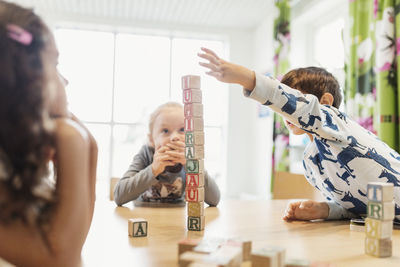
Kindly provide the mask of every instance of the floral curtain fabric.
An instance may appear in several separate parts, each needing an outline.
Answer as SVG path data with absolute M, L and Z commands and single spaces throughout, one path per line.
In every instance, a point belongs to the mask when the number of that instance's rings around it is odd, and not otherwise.
M 400 44 L 399 33 L 400 19 L 399 15 L 400 0 L 349 0 L 350 18 L 350 45 L 348 61 L 346 65 L 346 88 L 345 93 L 346 111 L 364 127 L 376 134 L 391 147 L 399 151 L 399 113 L 398 76 L 397 60 Z

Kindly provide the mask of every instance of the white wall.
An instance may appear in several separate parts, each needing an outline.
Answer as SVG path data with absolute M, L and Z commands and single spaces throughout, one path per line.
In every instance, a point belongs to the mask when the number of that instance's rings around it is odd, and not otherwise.
M 222 172 L 226 177 L 226 186 L 225 197 L 245 197 L 266 198 L 270 191 L 271 142 L 272 138 L 271 118 L 261 119 L 257 117 L 258 104 L 254 101 L 244 97 L 240 86 L 233 85 L 229 87 L 228 100 L 227 125 L 225 134 L 226 138 L 224 146 L 226 150 L 226 170 Z M 249 67 L 259 72 L 271 71 L 273 50 L 272 45 L 272 16 L 268 16 L 262 24 L 253 31 L 241 31 L 228 29 L 204 28 L 197 28 L 181 26 L 132 22 L 128 25 L 126 21 L 108 21 L 78 16 L 70 17 L 55 16 L 42 14 L 51 25 L 73 28 L 85 28 L 93 30 L 106 30 L 153 34 L 181 36 L 191 38 L 189 36 L 221 39 L 229 43 L 230 61 Z

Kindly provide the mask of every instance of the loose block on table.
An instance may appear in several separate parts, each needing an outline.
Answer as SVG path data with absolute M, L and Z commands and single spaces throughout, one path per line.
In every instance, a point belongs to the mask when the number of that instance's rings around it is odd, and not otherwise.
M 142 237 L 147 236 L 148 228 L 148 221 L 142 218 L 135 218 L 133 219 L 129 219 L 128 222 L 128 230 L 129 236 L 136 237 Z

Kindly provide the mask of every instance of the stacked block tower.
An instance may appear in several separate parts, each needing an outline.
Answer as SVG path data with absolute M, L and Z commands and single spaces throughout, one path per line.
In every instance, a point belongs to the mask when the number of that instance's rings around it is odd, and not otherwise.
M 200 87 L 200 76 L 190 75 L 182 76 L 182 82 L 184 110 L 185 149 L 186 165 L 186 180 L 185 199 L 187 202 L 187 229 L 193 231 L 200 231 L 204 230 L 205 221 L 204 210 L 204 125 L 203 116 L 202 93 Z
M 390 257 L 392 254 L 392 235 L 394 214 L 395 208 L 393 200 L 394 192 L 394 186 L 390 183 L 384 183 L 374 182 L 368 184 L 367 190 L 368 204 L 367 213 L 368 217 L 365 221 L 365 229 L 366 233 L 365 246 L 365 252 L 366 254 L 378 257 Z

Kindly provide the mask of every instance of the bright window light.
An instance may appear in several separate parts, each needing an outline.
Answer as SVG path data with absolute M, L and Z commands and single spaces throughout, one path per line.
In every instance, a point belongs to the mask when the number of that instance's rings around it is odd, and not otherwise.
M 76 114 L 87 126 L 97 140 L 99 148 L 99 155 L 97 175 L 98 179 L 108 179 L 112 177 L 121 177 L 128 168 L 134 156 L 147 141 L 149 114 L 159 105 L 168 101 L 182 102 L 181 77 L 187 74 L 201 75 L 204 108 L 206 169 L 220 186 L 224 185 L 222 179 L 223 165 L 223 137 L 227 107 L 227 86 L 204 74 L 205 70 L 198 65 L 199 59 L 196 55 L 202 46 L 209 47 L 220 55 L 224 55 L 224 44 L 220 41 L 190 39 L 93 31 L 65 29 L 58 29 L 55 35 L 60 53 L 59 70 L 69 81 L 67 92 L 70 110 Z

